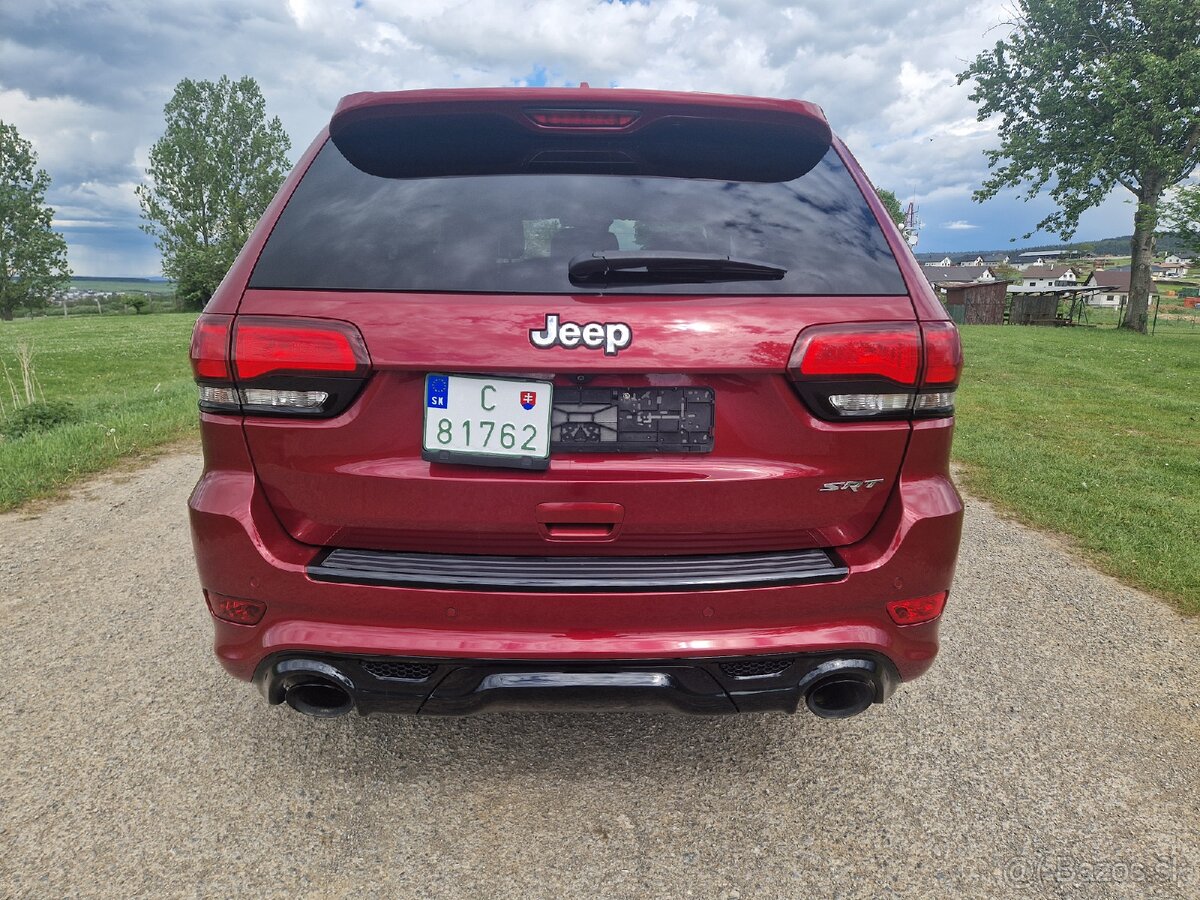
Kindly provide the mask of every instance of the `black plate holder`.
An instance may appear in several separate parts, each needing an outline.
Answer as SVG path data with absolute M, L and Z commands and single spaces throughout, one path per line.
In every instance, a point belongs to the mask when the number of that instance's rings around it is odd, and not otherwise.
M 552 452 L 580 452 L 703 453 L 712 451 L 715 414 L 715 390 L 705 387 L 646 388 L 642 387 L 556 387 L 553 396 L 550 443 Z

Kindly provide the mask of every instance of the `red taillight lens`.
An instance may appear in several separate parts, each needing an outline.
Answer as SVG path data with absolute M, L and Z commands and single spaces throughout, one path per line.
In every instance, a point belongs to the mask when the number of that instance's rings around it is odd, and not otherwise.
M 929 322 L 922 325 L 926 358 L 925 374 L 922 382 L 923 386 L 953 386 L 958 384 L 963 365 L 963 357 L 960 337 L 957 329 L 952 322 Z
M 526 109 L 526 115 L 534 122 L 543 127 L 566 128 L 604 128 L 621 129 L 631 124 L 641 115 L 637 111 L 629 110 L 595 109 Z
M 204 594 L 211 613 L 216 617 L 235 624 L 248 625 L 254 625 L 261 621 L 266 611 L 266 604 L 260 601 L 231 597 L 205 590 Z
M 816 326 L 803 331 L 793 351 L 789 368 L 796 378 L 841 379 L 880 378 L 908 386 L 916 386 L 920 362 L 920 336 L 916 323 L 891 325 L 877 324 L 850 326 Z
M 290 317 L 202 315 L 193 332 L 191 359 L 199 390 L 199 406 L 204 413 L 325 417 L 337 416 L 348 407 L 362 387 L 370 370 L 370 358 L 359 331 L 348 322 Z
M 195 379 L 210 381 L 231 381 L 229 366 L 229 332 L 232 316 L 205 314 L 199 317 L 193 329 L 190 351 L 190 359 Z
M 918 598 L 887 602 L 886 607 L 889 615 L 893 621 L 900 625 L 913 625 L 928 622 L 936 618 L 942 614 L 949 592 L 941 592 L 936 594 Z
M 341 377 L 357 377 L 366 373 L 370 361 L 365 346 L 357 330 L 347 323 L 322 320 L 281 319 L 265 317 L 244 316 L 238 318 L 234 331 L 233 346 L 234 370 L 239 382 L 260 378 L 269 375 L 319 375 Z
M 962 365 L 962 353 L 957 330 L 951 322 L 913 323 L 869 323 L 813 326 L 800 333 L 789 362 L 789 373 L 812 412 L 827 420 L 947 417 L 953 415 L 955 391 Z

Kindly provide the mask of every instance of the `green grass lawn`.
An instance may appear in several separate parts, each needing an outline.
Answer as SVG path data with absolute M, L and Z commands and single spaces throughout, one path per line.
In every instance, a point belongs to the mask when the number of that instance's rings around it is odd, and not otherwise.
M 52 495 L 80 477 L 109 467 L 117 461 L 179 438 L 197 428 L 196 399 L 188 362 L 188 347 L 195 314 L 164 314 L 138 317 L 42 318 L 0 323 L 0 359 L 20 391 L 21 380 L 16 351 L 22 342 L 32 348 L 34 371 L 46 400 L 70 402 L 72 421 L 42 433 L 30 433 L 16 439 L 0 439 L 0 510 L 10 509 L 30 499 Z M 14 411 L 8 381 L 0 370 L 0 432 Z
M 959 396 L 955 457 L 964 467 L 965 487 L 1031 524 L 1069 535 L 1089 558 L 1111 574 L 1174 599 L 1188 612 L 1200 614 L 1200 337 L 1182 333 L 1147 338 L 1114 330 L 970 326 L 962 328 L 967 364 Z

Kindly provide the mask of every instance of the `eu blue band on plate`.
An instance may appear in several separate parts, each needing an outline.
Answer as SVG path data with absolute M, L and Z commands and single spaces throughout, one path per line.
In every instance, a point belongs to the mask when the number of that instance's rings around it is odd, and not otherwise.
M 442 375 L 429 375 L 427 379 L 427 408 L 447 409 L 448 397 L 448 376 Z

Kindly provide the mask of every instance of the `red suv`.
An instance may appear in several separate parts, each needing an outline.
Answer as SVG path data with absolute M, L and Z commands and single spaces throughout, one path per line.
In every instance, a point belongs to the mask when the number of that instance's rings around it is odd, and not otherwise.
M 370 92 L 346 97 L 281 189 L 195 328 L 191 356 L 200 395 L 205 470 L 189 501 L 195 551 L 221 664 L 277 702 L 315 716 L 384 712 L 460 714 L 484 710 L 660 707 L 702 713 L 807 708 L 825 718 L 858 714 L 931 666 L 959 542 L 963 506 L 947 472 L 961 354 L 958 336 L 862 171 L 812 103 L 731 96 L 583 88 Z

